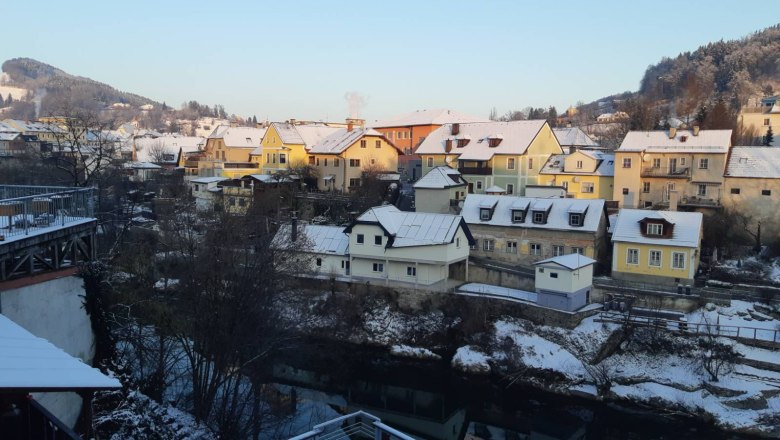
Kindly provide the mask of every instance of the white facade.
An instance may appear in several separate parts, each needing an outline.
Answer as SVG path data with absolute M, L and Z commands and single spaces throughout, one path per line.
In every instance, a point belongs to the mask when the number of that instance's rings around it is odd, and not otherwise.
M 538 296 L 538 304 L 544 306 L 561 310 L 574 311 L 586 305 L 589 301 L 590 291 L 592 287 L 593 265 L 596 260 L 577 254 L 570 254 L 551 258 L 536 263 L 535 286 Z

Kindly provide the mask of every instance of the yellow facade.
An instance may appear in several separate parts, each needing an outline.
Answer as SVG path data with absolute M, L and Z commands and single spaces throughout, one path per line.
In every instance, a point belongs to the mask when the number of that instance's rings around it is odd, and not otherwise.
M 262 156 L 259 160 L 262 168 L 262 174 L 273 174 L 289 170 L 291 165 L 302 164 L 307 160 L 307 153 L 303 144 L 290 144 L 284 143 L 274 125 L 272 124 L 268 129 L 261 143 L 262 149 Z
M 761 141 L 766 134 L 769 128 L 771 127 L 775 140 L 774 146 L 780 145 L 777 140 L 780 132 L 780 113 L 772 113 L 760 111 L 744 111 L 738 115 L 738 122 L 747 132 L 751 132 Z
M 364 172 L 397 173 L 399 151 L 382 136 L 366 135 L 359 138 L 339 154 L 308 154 L 308 162 L 319 172 L 318 185 L 319 190 L 337 190 L 345 192 L 359 185 Z
M 615 242 L 613 246 L 612 276 L 616 278 L 632 278 L 639 281 L 675 283 L 684 281 L 688 282 L 692 281 L 699 266 L 700 248 L 693 248 L 655 244 Z M 684 268 L 674 268 L 672 262 L 674 253 L 682 253 L 685 264 Z M 650 264 L 650 251 L 661 251 L 660 265 L 654 266 Z M 629 262 L 629 248 L 638 251 L 638 261 L 635 265 Z
M 614 156 L 606 156 L 606 158 L 598 159 L 590 154 L 585 154 L 581 150 L 564 156 L 563 170 L 545 171 L 539 174 L 539 185 L 561 186 L 566 188 L 568 196 L 580 199 L 597 199 L 612 200 L 613 194 L 614 176 L 597 174 L 602 160 L 614 161 Z

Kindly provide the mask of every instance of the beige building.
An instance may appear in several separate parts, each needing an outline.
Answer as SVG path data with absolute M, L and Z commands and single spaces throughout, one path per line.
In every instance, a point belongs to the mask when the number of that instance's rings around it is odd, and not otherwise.
M 754 134 L 758 137 L 762 144 L 769 128 L 771 127 L 774 139 L 772 146 L 780 146 L 780 141 L 778 137 L 780 130 L 780 94 L 775 96 L 767 97 L 762 99 L 754 105 L 743 107 L 738 116 L 738 122 L 745 130 L 752 130 Z
M 570 154 L 552 155 L 541 169 L 539 175 L 540 184 L 565 188 L 567 197 L 582 199 L 593 199 L 598 198 L 608 200 L 612 200 L 614 188 L 614 168 L 615 155 L 599 151 L 589 150 L 577 150 Z
M 468 184 L 457 170 L 447 167 L 437 167 L 432 169 L 424 176 L 414 184 L 415 200 L 415 211 L 420 212 L 443 213 L 460 213 L 460 205 L 465 198 Z
M 555 256 L 577 253 L 602 261 L 606 255 L 607 246 L 606 235 L 605 201 L 601 199 L 581 200 L 562 198 L 531 198 L 510 196 L 469 194 L 466 198 L 461 215 L 469 226 L 476 243 L 470 255 L 503 262 L 531 267 L 534 263 Z
M 206 139 L 204 150 L 204 156 L 198 160 L 198 176 L 205 177 L 211 176 L 231 178 L 239 178 L 247 175 L 259 173 L 261 164 L 256 161 L 252 161 L 252 155 L 256 154 L 267 129 L 244 127 L 232 127 L 223 125 L 216 128 Z
M 777 147 L 733 147 L 726 167 L 723 203 L 725 208 L 745 214 L 755 221 L 761 223 L 763 236 L 775 239 L 780 238 L 780 180 L 780 152 Z
M 676 205 L 682 209 L 720 208 L 722 204 L 723 186 L 723 175 L 731 143 L 731 130 L 700 130 L 696 127 L 691 130 L 677 130 L 673 128 L 668 131 L 632 131 L 627 134 L 620 147 L 615 153 L 614 185 L 613 198 L 622 208 L 665 208 Z

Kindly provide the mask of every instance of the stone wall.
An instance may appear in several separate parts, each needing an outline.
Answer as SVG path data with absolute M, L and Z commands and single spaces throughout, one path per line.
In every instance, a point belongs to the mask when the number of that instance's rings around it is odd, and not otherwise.
M 645 292 L 636 290 L 629 290 L 618 288 L 613 288 L 602 285 L 594 285 L 591 294 L 591 302 L 602 303 L 616 297 L 631 297 L 634 299 L 633 306 L 654 309 L 663 309 L 674 310 L 684 312 L 690 312 L 702 306 L 706 301 L 695 295 L 688 296 L 671 293 L 653 292 L 649 291 Z

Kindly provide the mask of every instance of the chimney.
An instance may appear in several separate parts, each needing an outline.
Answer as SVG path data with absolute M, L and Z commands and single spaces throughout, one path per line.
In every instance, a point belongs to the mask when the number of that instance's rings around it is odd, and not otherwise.
M 292 119 L 291 117 L 288 122 L 289 124 L 294 126 L 295 124 L 296 126 L 296 119 Z
M 677 129 L 672 127 L 669 130 L 669 139 L 674 139 L 676 136 Z
M 348 131 L 352 131 L 353 130 L 355 126 L 357 126 L 362 129 L 365 125 L 365 121 L 364 119 L 352 118 L 347 118 L 346 121 L 347 125 L 347 129 Z
M 445 142 L 445 152 L 448 153 L 452 150 L 452 141 L 451 139 L 447 139 Z
M 298 229 L 297 231 L 298 225 L 298 221 L 297 217 L 294 213 L 292 218 L 291 225 L 291 240 L 293 243 L 297 241 Z
M 454 135 L 458 135 L 460 131 L 460 124 L 458 123 L 453 123 L 451 127 L 451 134 Z
M 573 145 L 572 144 L 569 148 L 569 154 L 575 153 L 578 149 L 577 150 L 577 146 Z
M 354 123 L 350 120 L 347 120 L 347 131 L 350 132 L 352 131 L 354 127 Z
M 699 134 L 700 127 L 698 125 L 694 125 L 696 126 L 693 126 L 693 132 L 692 130 L 693 136 L 698 136 Z

